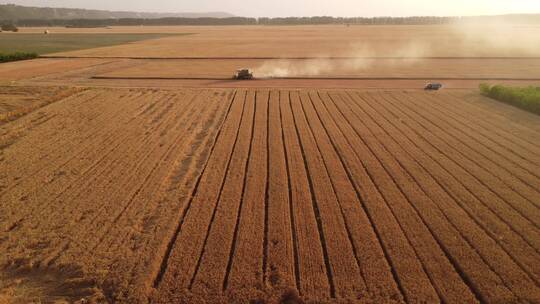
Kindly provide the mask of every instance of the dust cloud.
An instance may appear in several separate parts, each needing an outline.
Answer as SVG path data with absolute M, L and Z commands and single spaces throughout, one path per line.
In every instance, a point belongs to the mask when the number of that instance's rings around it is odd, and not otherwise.
M 451 27 L 453 35 L 460 38 L 458 47 L 465 47 L 474 48 L 474 55 L 479 56 L 491 56 L 496 55 L 502 57 L 540 57 L 540 25 L 536 24 L 518 24 L 501 21 L 486 24 L 470 23 L 457 24 Z
M 354 43 L 344 46 L 345 51 L 338 52 L 343 56 L 335 57 L 322 55 L 312 59 L 270 60 L 264 62 L 254 69 L 257 77 L 267 78 L 276 77 L 336 77 L 369 74 L 382 66 L 387 70 L 405 68 L 414 65 L 428 57 L 433 58 L 466 58 L 533 57 L 540 57 L 540 25 L 528 24 L 519 24 L 500 21 L 487 23 L 467 23 L 463 22 L 451 25 L 442 25 L 436 35 L 428 35 L 400 40 L 400 37 L 395 37 L 397 42 L 389 44 L 368 42 L 366 44 Z
M 382 57 L 371 46 L 357 44 L 349 47 L 350 51 L 346 52 L 344 56 L 337 57 L 323 56 L 317 56 L 320 58 L 308 59 L 270 60 L 266 61 L 260 66 L 254 69 L 257 76 L 262 78 L 281 77 L 311 77 L 331 75 L 337 77 L 354 73 L 359 73 L 367 71 L 375 65 L 380 63 L 381 59 L 384 60 L 384 66 L 408 66 L 413 64 L 420 58 L 429 54 L 429 45 L 415 42 L 393 50 L 387 55 Z

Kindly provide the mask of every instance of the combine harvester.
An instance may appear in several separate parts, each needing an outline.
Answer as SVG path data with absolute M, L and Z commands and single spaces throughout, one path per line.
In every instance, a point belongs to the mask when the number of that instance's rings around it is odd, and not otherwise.
M 254 78 L 253 73 L 249 68 L 241 68 L 243 69 L 238 69 L 234 75 L 233 74 L 233 79 L 238 80 L 250 80 Z

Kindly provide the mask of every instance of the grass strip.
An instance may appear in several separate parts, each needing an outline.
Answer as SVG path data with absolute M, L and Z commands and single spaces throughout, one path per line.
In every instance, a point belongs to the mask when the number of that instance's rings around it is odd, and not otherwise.
M 39 54 L 32 52 L 14 52 L 12 53 L 0 53 L 0 63 L 23 60 L 33 59 L 39 56 L 37 55 Z
M 540 115 L 540 87 L 531 86 L 525 87 L 511 87 L 499 85 L 480 84 L 479 88 L 482 94 L 491 98 L 520 108 L 533 113 Z

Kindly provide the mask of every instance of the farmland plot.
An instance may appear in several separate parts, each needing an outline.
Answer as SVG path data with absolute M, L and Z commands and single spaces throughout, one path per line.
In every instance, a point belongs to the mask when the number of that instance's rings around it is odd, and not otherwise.
M 540 57 L 538 39 L 540 28 L 535 26 L 460 26 L 454 25 L 368 26 L 318 25 L 314 26 L 180 26 L 162 27 L 158 26 L 95 28 L 50 28 L 51 35 L 41 39 L 61 39 L 67 37 L 101 37 L 105 33 L 128 37 L 134 34 L 171 34 L 161 38 L 104 47 L 50 54 L 35 60 L 8 63 L 0 65 L 0 84 L 36 86 L 63 86 L 67 84 L 79 86 L 170 88 L 237 88 L 241 87 L 286 89 L 309 88 L 383 88 L 402 89 L 423 87 L 427 81 L 442 81 L 446 88 L 477 88 L 480 83 L 515 85 L 537 85 L 540 78 Z M 231 77 L 235 70 L 242 67 L 248 67 L 254 70 L 257 81 L 247 82 L 232 81 Z M 8 39 L 27 40 L 43 32 L 47 28 L 21 28 L 21 33 Z
M 0 300 L 24 303 L 34 300 L 87 300 L 133 303 L 205 303 L 294 301 L 380 303 L 491 303 L 540 302 L 540 210 L 540 143 L 539 117 L 464 91 L 428 93 L 408 90 L 404 91 L 260 89 L 84 89 L 0 127 L 3 143 L 0 147 L 0 252 Z
M 175 222 L 184 197 L 188 197 L 229 105 L 232 92 L 206 91 L 159 92 L 151 90 L 88 90 L 82 93 L 40 109 L 22 118 L 2 126 L 2 136 L 10 141 L 3 143 L 0 158 L 1 236 L 0 240 L 2 272 L 0 278 L 1 295 L 23 303 L 37 299 L 58 300 L 62 299 L 75 300 L 86 298 L 123 300 L 127 302 L 144 297 L 147 274 L 155 272 L 154 257 L 164 250 L 161 240 L 168 234 L 169 222 Z
M 278 301 L 294 297 L 296 291 L 303 298 L 317 301 L 400 302 L 492 303 L 537 302 L 540 296 L 538 285 L 538 232 L 540 190 L 538 133 L 526 123 L 512 122 L 502 115 L 484 112 L 478 105 L 463 99 L 459 93 L 432 94 L 413 92 L 239 90 L 236 94 L 226 121 L 174 235 L 155 282 L 152 303 Z M 506 108 L 508 115 L 520 115 L 537 125 L 539 119 L 517 110 Z
M 16 119 L 32 111 L 50 103 L 63 99 L 76 93 L 83 89 L 60 87 L 47 88 L 41 87 L 5 87 L 0 92 L 0 124 Z
M 228 57 L 237 58 L 247 58 L 268 57 L 273 58 L 296 57 L 315 57 L 322 58 L 339 56 L 368 57 L 422 57 L 426 56 L 445 57 L 505 57 L 509 56 L 530 57 L 539 57 L 537 36 L 540 32 L 538 26 L 524 26 L 504 24 L 499 26 L 417 25 L 382 25 L 364 26 L 324 25 L 283 26 L 177 26 L 113 27 L 109 29 L 74 29 L 58 28 L 52 29 L 54 33 L 139 33 L 189 33 L 193 35 L 178 35 L 126 44 L 51 54 L 72 57 L 127 57 L 146 58 L 150 57 L 169 58 L 187 57 L 210 58 Z M 21 31 L 43 33 L 43 28 L 23 29 Z

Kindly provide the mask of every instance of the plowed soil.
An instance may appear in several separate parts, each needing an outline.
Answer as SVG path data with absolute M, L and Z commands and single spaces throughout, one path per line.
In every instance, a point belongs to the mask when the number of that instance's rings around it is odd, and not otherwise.
M 540 140 L 539 117 L 466 91 L 428 92 L 409 90 L 366 91 L 362 90 L 195 89 L 85 89 L 48 91 L 53 101 L 37 105 L 27 114 L 0 124 L 0 252 L 0 303 L 56 302 L 179 303 L 267 303 L 312 301 L 334 303 L 540 303 Z M 45 93 L 36 88 L 25 92 L 37 99 Z M 2 94 L 22 94 L 13 88 L 2 88 Z

